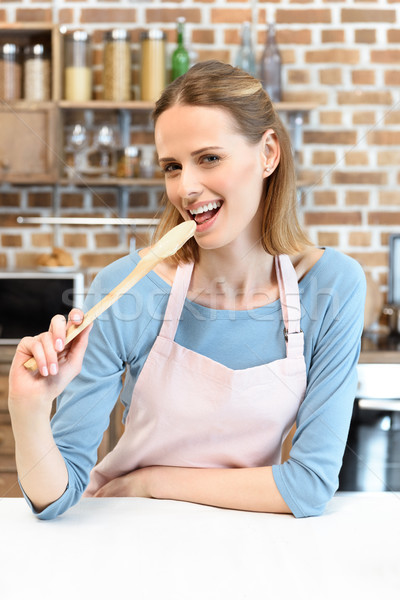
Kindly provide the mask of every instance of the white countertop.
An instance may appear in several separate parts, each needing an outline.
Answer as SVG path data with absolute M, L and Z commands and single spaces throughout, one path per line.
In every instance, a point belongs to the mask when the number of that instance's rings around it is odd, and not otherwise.
M 64 515 L 53 521 L 41 521 L 32 515 L 23 499 L 0 499 L 0 597 L 4 600 L 65 600 L 92 600 L 133 598 L 137 600 L 368 600 L 400 598 L 400 493 L 339 493 L 329 504 L 324 516 L 297 520 L 292 516 L 233 511 L 180 502 L 130 498 L 84 499 Z

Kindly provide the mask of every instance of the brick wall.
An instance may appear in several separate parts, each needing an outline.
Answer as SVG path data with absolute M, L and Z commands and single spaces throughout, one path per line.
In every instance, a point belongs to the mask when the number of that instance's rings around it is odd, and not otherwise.
M 1 3 L 0 18 L 9 21 L 53 21 L 68 25 L 83 26 L 93 33 L 96 93 L 101 95 L 101 52 L 103 31 L 115 25 L 122 25 L 131 31 L 133 49 L 138 51 L 138 34 L 143 27 L 158 26 L 167 31 L 170 50 L 175 36 L 175 18 L 185 15 L 192 47 L 197 51 L 200 60 L 215 57 L 225 61 L 233 60 L 241 24 L 245 20 L 253 20 L 257 53 L 260 57 L 265 37 L 265 20 L 276 15 L 277 35 L 284 62 L 284 100 L 315 101 L 320 106 L 308 116 L 304 129 L 301 171 L 314 180 L 314 184 L 303 191 L 301 203 L 302 217 L 315 243 L 333 246 L 355 257 L 380 285 L 383 303 L 387 283 L 389 235 L 400 230 L 400 0 L 310 0 L 265 2 L 229 0 L 126 0 L 48 1 L 26 0 Z M 4 224 L 1 230 L 0 266 L 24 266 L 32 261 L 33 254 L 49 249 L 54 240 L 50 227 L 16 227 L 16 214 L 51 214 L 51 190 L 6 188 L 0 189 L 0 208 Z M 79 266 L 98 266 L 126 252 L 131 232 L 121 233 L 114 228 L 70 228 L 57 232 L 57 236 L 74 256 Z M 89 190 L 68 189 L 62 197 L 61 213 L 111 215 L 118 210 L 111 190 L 94 194 Z M 147 193 L 138 191 L 131 197 L 131 209 L 137 212 L 149 210 Z

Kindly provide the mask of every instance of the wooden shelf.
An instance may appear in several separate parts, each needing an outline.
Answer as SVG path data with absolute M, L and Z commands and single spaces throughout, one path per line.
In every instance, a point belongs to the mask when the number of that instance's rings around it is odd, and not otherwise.
M 59 100 L 58 105 L 61 109 L 76 110 L 122 110 L 145 111 L 150 111 L 154 109 L 154 103 L 151 102 L 135 100 L 122 102 L 118 102 L 102 100 L 94 100 L 83 102 L 75 102 L 64 100 Z
M 165 183 L 163 178 L 128 178 L 106 177 L 79 177 L 75 178 L 63 178 L 60 180 L 60 184 L 65 186 L 69 185 L 91 187 L 89 186 L 104 187 L 164 187 Z

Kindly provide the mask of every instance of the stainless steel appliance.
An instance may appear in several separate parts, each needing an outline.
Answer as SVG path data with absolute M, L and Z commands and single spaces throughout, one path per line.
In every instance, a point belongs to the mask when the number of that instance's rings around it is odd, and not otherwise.
M 400 363 L 360 363 L 358 367 L 359 382 L 348 440 L 339 481 L 339 489 L 343 491 L 381 491 L 400 490 Z
M 72 307 L 82 307 L 84 294 L 84 277 L 82 273 L 67 271 L 50 272 L 32 271 L 16 272 L 0 271 L 0 344 L 17 344 L 21 338 L 27 335 L 35 335 L 48 329 L 51 318 L 56 314 L 67 314 Z

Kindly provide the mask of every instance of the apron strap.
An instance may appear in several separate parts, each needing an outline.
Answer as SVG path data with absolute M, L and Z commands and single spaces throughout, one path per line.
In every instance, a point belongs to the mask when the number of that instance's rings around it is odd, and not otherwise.
M 304 336 L 300 326 L 301 311 L 299 290 L 296 272 L 290 259 L 287 255 L 275 256 L 275 265 L 279 288 L 281 305 L 284 323 L 284 332 L 287 348 L 287 357 L 295 357 L 303 355 L 304 345 Z
M 172 341 L 174 340 L 176 333 L 191 279 L 194 263 L 185 263 L 181 265 L 178 265 L 171 290 L 165 313 L 164 320 L 159 335 Z

